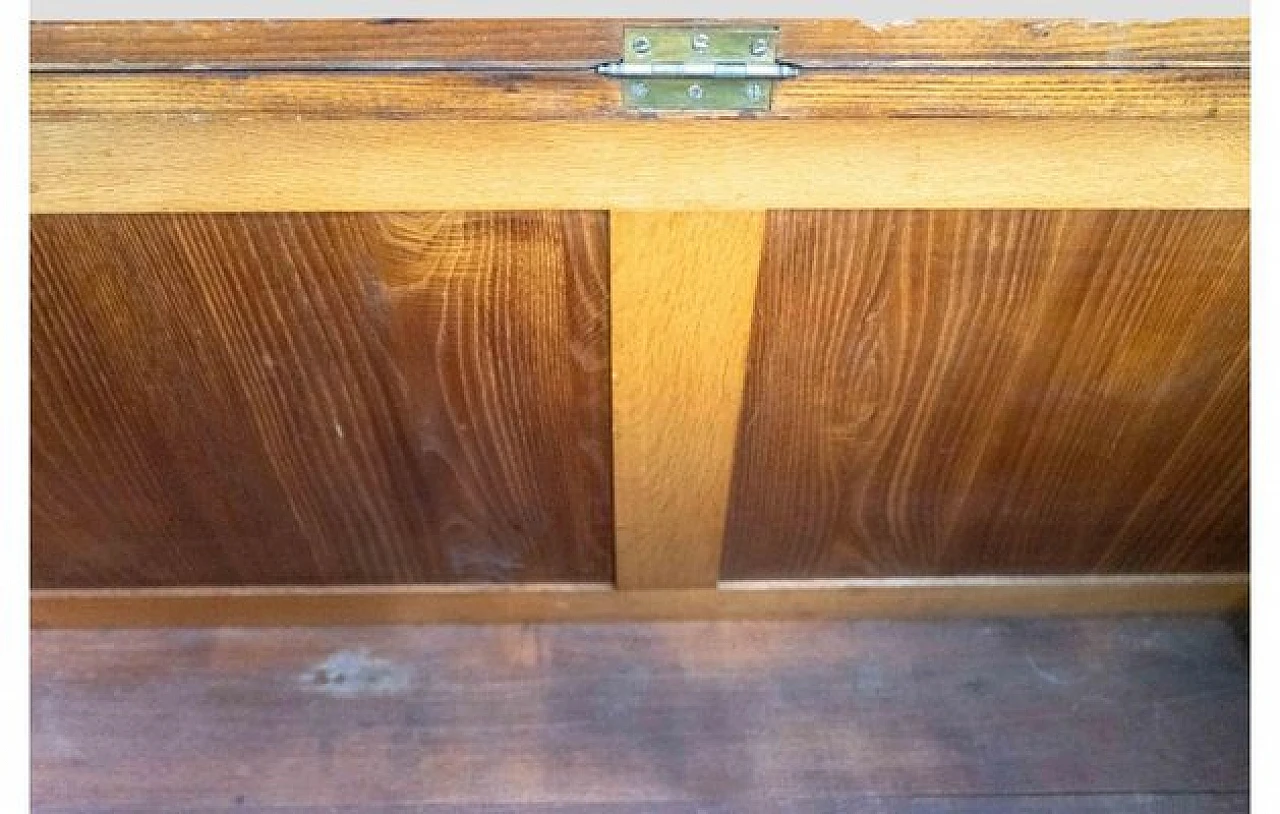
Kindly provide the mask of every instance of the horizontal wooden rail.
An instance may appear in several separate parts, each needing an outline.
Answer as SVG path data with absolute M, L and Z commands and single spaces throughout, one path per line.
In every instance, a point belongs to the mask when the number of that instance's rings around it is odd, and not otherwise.
M 724 619 L 929 618 L 957 616 L 1048 615 L 1094 615 L 1167 612 L 1219 612 L 1243 609 L 1248 601 L 1248 576 L 1240 574 L 1194 575 L 963 578 L 720 583 L 720 589 L 615 591 L 609 585 L 453 586 L 171 589 L 91 591 L 34 591 L 31 614 L 34 627 L 92 627 L 341 625 L 443 622 L 467 623 L 573 621 Z
M 36 73 L 31 78 L 31 114 L 37 118 L 125 114 L 208 115 L 330 119 L 383 118 L 439 120 L 460 119 L 559 120 L 641 119 L 648 115 L 623 107 L 621 82 L 584 69 L 573 71 L 258 71 L 233 74 L 192 72 Z M 1208 69 L 960 69 L 944 66 L 846 71 L 816 70 L 776 84 L 770 111 L 753 113 L 755 119 L 825 119 L 895 117 L 1097 118 L 1248 118 L 1251 75 L 1246 68 Z M 736 111 L 717 115 L 736 119 Z
M 836 121 L 678 120 L 586 123 L 485 121 L 454 122 L 379 120 L 334 121 L 106 115 L 98 118 L 32 121 L 32 212 L 325 211 L 527 209 L 1010 208 L 1246 208 L 1250 202 L 1247 120 L 1145 120 L 879 119 Z
M 500 60 L 517 65 L 588 64 L 617 58 L 627 20 L 618 19 L 533 19 L 263 20 L 36 22 L 31 27 L 31 60 L 38 67 L 102 66 L 117 70 L 132 65 L 199 67 L 306 60 L 312 62 L 402 59 L 446 63 Z M 871 58 L 1081 62 L 1100 63 L 1122 67 L 1209 61 L 1248 65 L 1250 52 L 1249 19 L 1237 17 L 1103 22 L 1082 20 L 953 18 L 924 19 L 907 24 L 873 25 L 854 19 L 814 19 L 756 20 L 779 27 L 780 53 L 788 59 L 808 65 L 847 65 Z M 689 20 L 667 20 L 673 24 L 691 25 Z

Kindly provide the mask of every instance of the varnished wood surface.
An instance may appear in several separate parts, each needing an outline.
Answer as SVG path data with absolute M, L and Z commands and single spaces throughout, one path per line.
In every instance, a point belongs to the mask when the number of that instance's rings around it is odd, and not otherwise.
M 1246 664 L 1230 626 L 1211 618 L 1006 622 L 433 627 L 35 633 L 32 640 L 32 795 L 37 811 L 398 810 L 529 811 L 859 811 L 927 814 L 993 812 L 1241 812 L 1248 787 L 1248 681 Z
M 870 61 L 972 61 L 976 63 L 1029 63 L 1124 66 L 1193 64 L 1205 62 L 1248 65 L 1250 21 L 1246 18 L 1214 18 L 1108 22 L 1063 19 L 1001 19 L 957 18 L 953 19 L 924 19 L 871 27 L 853 19 L 780 21 L 780 51 L 783 57 L 811 67 L 863 65 Z
M 735 439 L 765 221 L 764 212 L 726 213 L 615 212 L 611 213 L 611 290 L 616 576 L 621 589 L 713 588 L 717 582 Z
M 620 81 L 581 71 L 298 72 L 192 73 L 40 73 L 32 75 L 30 108 L 32 117 L 51 118 L 120 114 L 217 115 L 335 119 L 358 118 L 567 120 L 652 118 L 653 114 L 624 108 Z M 910 117 L 967 117 L 1248 118 L 1250 106 L 1250 76 L 1247 69 L 1115 70 L 1038 69 L 966 70 L 938 68 L 927 70 L 871 70 L 859 72 L 813 72 L 775 85 L 771 110 L 750 114 L 751 118 L 780 119 Z M 742 113 L 697 113 L 700 118 L 737 118 Z
M 1248 563 L 1248 212 L 885 212 L 772 214 L 767 231 L 724 555 L 726 578 L 1243 570 Z
M 551 65 L 587 67 L 620 57 L 625 19 L 586 19 L 438 20 L 375 20 L 40 22 L 31 24 L 31 62 L 36 68 L 89 67 L 117 70 L 131 66 L 174 67 L 409 60 L 424 64 L 503 63 L 514 66 Z M 853 19 L 779 20 L 781 57 L 807 66 L 860 65 L 869 59 L 960 60 L 1079 63 L 1125 66 L 1171 63 L 1218 62 L 1246 66 L 1249 61 L 1249 20 L 1241 18 L 1098 23 L 1074 20 L 1008 19 L 935 19 L 874 27 Z
M 611 580 L 607 300 L 607 222 L 604 213 L 391 214 L 64 216 L 33 218 L 31 233 L 32 582 L 38 588 L 482 581 Z
M 1237 613 L 1248 606 L 1248 576 L 1243 574 L 912 580 L 805 580 L 720 583 L 718 590 L 615 590 L 604 584 L 565 584 L 510 586 L 364 586 L 325 588 L 252 588 L 67 591 L 38 590 L 33 593 L 30 617 L 35 628 L 69 628 L 390 624 L 454 622 L 475 623 L 557 621 L 923 618 L 1160 613 Z
M 169 21 L 38 23 L 32 25 L 32 116 L 59 117 L 131 113 L 177 115 L 526 119 L 648 118 L 653 114 L 623 109 L 619 82 L 593 74 L 594 66 L 621 57 L 625 20 L 532 20 L 417 20 Z M 872 27 L 855 20 L 777 20 L 781 58 L 804 68 L 801 78 L 777 84 L 771 111 L 750 114 L 752 118 L 825 118 L 911 116 L 1247 118 L 1249 109 L 1249 28 L 1248 19 L 1187 19 L 1158 22 L 1096 23 L 1061 20 L 932 20 Z
M 1157 120 L 872 119 L 837 121 L 692 121 L 598 122 L 237 120 L 152 116 L 103 116 L 87 120 L 32 120 L 31 206 L 34 213 L 171 211 L 363 211 L 523 209 L 746 210 L 801 208 L 1243 208 L 1249 205 L 1249 132 L 1247 120 Z

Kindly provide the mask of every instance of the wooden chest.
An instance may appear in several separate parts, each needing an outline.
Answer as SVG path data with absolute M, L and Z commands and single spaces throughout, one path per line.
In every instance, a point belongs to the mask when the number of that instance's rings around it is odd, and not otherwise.
M 1249 78 L 1246 19 L 1114 23 L 1049 20 L 935 20 L 876 28 L 853 21 L 396 20 L 37 23 L 32 26 L 31 459 L 33 620 L 40 625 L 196 624 L 1104 612 L 1227 608 L 1244 602 L 1248 572 Z

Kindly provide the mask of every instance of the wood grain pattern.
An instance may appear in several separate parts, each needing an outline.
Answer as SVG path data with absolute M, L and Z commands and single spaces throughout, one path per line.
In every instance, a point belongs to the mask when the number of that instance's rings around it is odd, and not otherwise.
M 31 116 L 45 118 L 125 114 L 275 116 L 332 119 L 393 117 L 399 119 L 507 119 L 530 120 L 624 117 L 620 83 L 587 71 L 499 72 L 498 71 L 370 72 L 337 71 L 240 73 L 230 76 L 217 73 L 60 73 L 31 75 Z
M 800 78 L 776 83 L 770 118 L 801 119 L 900 117 L 927 118 L 953 117 L 1123 119 L 1177 118 L 1247 118 L 1250 110 L 1251 79 L 1248 70 L 1089 71 L 1060 69 L 1001 71 L 934 68 L 928 71 L 891 70 L 850 73 L 808 73 Z
M 1152 808 L 1140 795 L 1240 795 L 1248 792 L 1249 670 L 1229 626 L 1217 619 L 1160 619 L 893 623 L 430 627 L 36 633 L 32 642 L 32 798 L 40 811 L 79 806 L 135 811 L 282 810 L 470 810 L 465 806 L 577 806 L 572 810 L 679 811 L 952 812 L 1205 812 L 1221 807 Z M 1108 807 L 1065 808 L 1072 795 L 1100 795 Z M 997 807 L 978 808 L 974 798 L 1003 797 Z
M 957 18 L 953 19 L 925 19 L 873 27 L 853 19 L 833 19 L 780 22 L 780 51 L 785 57 L 811 67 L 867 64 L 868 60 L 958 61 L 1098 65 L 1125 67 L 1157 64 L 1170 65 L 1211 62 L 1247 65 L 1250 60 L 1250 21 L 1246 18 L 1203 18 L 1113 22 L 1060 19 L 1003 19 Z
M 31 622 L 36 628 L 72 628 L 391 624 L 565 621 L 920 618 L 1238 612 L 1248 607 L 1248 576 L 1243 574 L 1201 574 L 1197 575 L 1099 576 L 1030 578 L 721 582 L 718 589 L 616 591 L 610 585 L 572 584 L 501 586 L 379 586 L 61 591 L 39 590 L 32 593 Z
M 585 71 L 503 72 L 321 72 L 193 73 L 50 73 L 31 76 L 31 116 L 48 118 L 119 114 L 275 116 L 332 119 L 353 118 L 575 120 L 652 118 L 652 114 L 623 108 L 620 82 Z M 874 117 L 1058 117 L 1163 118 L 1248 117 L 1250 106 L 1249 70 L 961 70 L 937 68 L 926 71 L 908 70 L 812 73 L 776 84 L 772 108 L 751 118 L 783 119 Z M 699 118 L 741 116 L 730 112 L 697 114 Z
M 97 66 L 119 70 L 134 66 L 181 68 L 256 64 L 273 66 L 399 60 L 424 65 L 452 65 L 479 63 L 526 67 L 532 64 L 588 67 L 616 57 L 621 46 L 623 21 L 615 19 L 456 19 L 225 20 L 33 22 L 30 29 L 31 63 L 35 70 L 62 67 L 82 69 Z
M 764 224 L 764 213 L 642 213 L 611 212 L 612 368 L 617 585 L 623 589 L 699 588 L 716 585 Z
M 1242 570 L 1248 562 L 1248 212 L 889 212 L 772 214 L 768 228 L 726 542 L 724 575 L 728 578 Z
M 830 121 L 701 121 L 601 122 L 229 120 L 154 116 L 105 116 L 81 120 L 32 120 L 31 206 L 34 213 L 165 211 L 367 211 L 508 209 L 757 210 L 773 208 L 1241 208 L 1249 206 L 1249 130 L 1247 120 L 1127 120 L 902 119 Z
M 607 223 L 603 213 L 55 216 L 32 221 L 32 580 L 38 588 L 484 581 L 609 580 L 611 575 L 607 353 Z
M 414 60 L 422 64 L 493 63 L 589 66 L 619 57 L 625 19 L 538 19 L 497 20 L 263 20 L 92 22 L 38 22 L 31 25 L 31 62 L 38 68 L 97 66 L 116 70 L 129 66 L 175 67 L 395 60 Z M 858 65 L 869 59 L 961 59 L 1104 64 L 1114 66 L 1211 61 L 1248 65 L 1250 51 L 1248 18 L 1099 22 L 1072 20 L 1018 19 L 933 19 L 875 27 L 853 19 L 789 19 L 772 21 L 780 28 L 780 54 L 803 65 Z

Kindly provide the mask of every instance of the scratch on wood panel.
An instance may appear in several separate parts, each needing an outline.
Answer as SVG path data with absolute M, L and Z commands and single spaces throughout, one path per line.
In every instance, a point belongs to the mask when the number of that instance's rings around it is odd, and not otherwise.
M 1026 660 L 1033 671 L 1042 679 L 1046 682 L 1057 685 L 1066 685 L 1068 681 L 1041 667 L 1037 663 L 1034 657 L 1027 653 Z
M 375 657 L 366 649 L 338 651 L 298 676 L 298 684 L 304 691 L 316 693 L 335 698 L 353 698 L 396 695 L 406 690 L 410 683 L 411 673 L 410 669 L 389 660 Z

